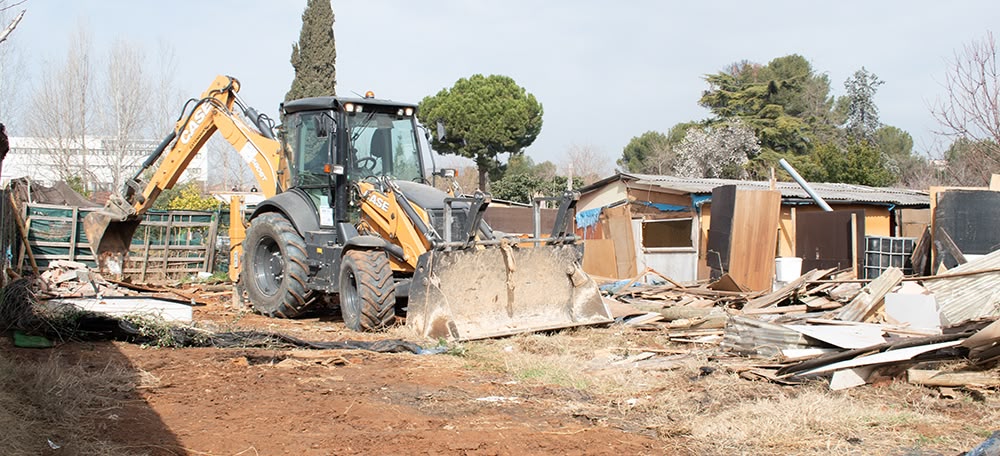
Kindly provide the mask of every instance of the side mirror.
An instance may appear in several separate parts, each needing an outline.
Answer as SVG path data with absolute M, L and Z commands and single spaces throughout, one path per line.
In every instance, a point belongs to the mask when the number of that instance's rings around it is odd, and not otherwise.
M 433 174 L 440 177 L 449 178 L 456 178 L 458 175 L 458 170 L 450 168 L 442 168 Z

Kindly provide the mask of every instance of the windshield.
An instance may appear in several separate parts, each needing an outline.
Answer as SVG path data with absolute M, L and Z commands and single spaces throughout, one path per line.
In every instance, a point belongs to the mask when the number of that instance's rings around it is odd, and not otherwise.
M 383 175 L 388 175 L 400 180 L 421 181 L 419 150 L 417 144 L 417 138 L 412 117 L 402 117 L 394 114 L 377 112 L 362 112 L 348 115 L 348 134 L 351 145 L 351 151 L 348 155 L 348 175 L 359 178 Z

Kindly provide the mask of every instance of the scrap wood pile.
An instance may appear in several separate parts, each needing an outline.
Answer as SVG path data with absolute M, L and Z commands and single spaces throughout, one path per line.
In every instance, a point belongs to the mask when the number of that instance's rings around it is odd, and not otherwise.
M 162 287 L 107 280 L 100 274 L 90 269 L 85 263 L 63 260 L 55 260 L 50 262 L 46 270 L 42 272 L 36 282 L 39 289 L 39 299 L 107 298 L 130 297 L 145 297 L 177 301 L 195 305 L 203 305 L 207 303 L 206 299 L 213 296 L 233 293 L 230 285 L 195 284 L 183 290 L 177 287 Z
M 772 292 L 746 292 L 726 277 L 709 284 L 684 285 L 664 279 L 658 284 L 638 284 L 638 279 L 601 288 L 613 295 L 606 299 L 619 321 L 639 329 L 663 331 L 671 341 L 718 345 L 730 357 L 764 358 L 739 369 L 743 377 L 793 384 L 814 377 L 830 378 L 831 388 L 841 389 L 892 378 L 903 378 L 912 383 L 939 387 L 1000 388 L 1000 377 L 993 370 L 1000 356 L 1000 250 L 937 276 L 906 278 L 900 270 L 892 267 L 871 282 L 844 278 L 834 270 L 812 270 Z M 642 276 L 660 275 L 647 269 Z
M 202 287 L 185 290 L 161 289 L 104 280 L 99 274 L 88 270 L 85 264 L 68 261 L 51 262 L 48 270 L 38 277 L 20 277 L 8 283 L 3 290 L 3 298 L 0 302 L 0 331 L 13 331 L 15 347 L 48 348 L 58 342 L 115 340 L 141 344 L 174 347 L 253 348 L 288 348 L 318 350 L 361 350 L 386 353 L 434 354 L 444 352 L 442 347 L 424 348 L 414 343 L 398 339 L 388 339 L 373 341 L 342 340 L 338 341 L 319 341 L 302 339 L 278 332 L 251 330 L 217 332 L 176 321 L 162 302 L 152 307 L 149 302 L 170 298 L 168 304 L 189 308 L 192 304 L 177 304 L 191 294 L 200 293 Z M 210 291 L 199 296 L 221 293 Z

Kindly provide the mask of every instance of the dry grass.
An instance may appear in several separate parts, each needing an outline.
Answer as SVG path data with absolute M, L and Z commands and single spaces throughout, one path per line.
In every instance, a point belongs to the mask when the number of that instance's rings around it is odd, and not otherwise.
M 0 430 L 0 448 L 4 448 L 4 454 L 19 455 L 49 454 L 112 455 L 136 454 L 118 448 L 104 440 L 103 434 L 110 420 L 114 419 L 126 395 L 147 380 L 118 363 L 110 363 L 100 369 L 88 368 L 67 362 L 56 355 L 41 361 L 13 360 L 0 355 Z M 61 447 L 55 452 L 50 446 L 50 442 Z
M 502 373 L 528 384 L 553 384 L 584 391 L 588 401 L 567 401 L 566 408 L 595 422 L 656 436 L 672 448 L 685 448 L 692 454 L 901 454 L 914 455 L 953 454 L 971 449 L 1000 424 L 1000 400 L 994 392 L 976 399 L 966 393 L 957 399 L 943 399 L 936 390 L 898 382 L 880 386 L 871 385 L 840 392 L 830 391 L 823 380 L 796 386 L 744 380 L 732 368 L 733 361 L 717 360 L 715 349 L 670 344 L 655 332 L 640 332 L 620 327 L 572 330 L 548 335 L 520 335 L 512 338 L 465 343 L 451 352 L 464 358 L 467 368 Z M 671 370 L 642 370 L 623 365 L 609 368 L 610 363 L 638 353 L 644 348 L 685 352 Z

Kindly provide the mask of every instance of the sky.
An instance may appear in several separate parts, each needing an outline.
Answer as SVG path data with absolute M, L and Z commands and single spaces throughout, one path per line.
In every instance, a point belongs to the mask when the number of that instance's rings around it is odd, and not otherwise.
M 1000 16 L 1000 2 L 990 1 L 739 1 L 575 1 L 333 0 L 339 96 L 374 90 L 377 97 L 414 103 L 454 84 L 458 79 L 479 73 L 509 75 L 544 105 L 542 133 L 526 151 L 533 160 L 559 162 L 571 146 L 588 147 L 606 156 L 608 173 L 631 138 L 651 130 L 664 132 L 677 123 L 703 119 L 710 114 L 696 103 L 707 86 L 703 77 L 742 59 L 762 63 L 790 54 L 800 54 L 811 62 L 815 71 L 830 76 L 833 95 L 844 95 L 844 81 L 863 66 L 884 81 L 875 98 L 882 123 L 902 128 L 914 137 L 916 152 L 940 152 L 947 143 L 934 134 L 936 124 L 929 107 L 941 97 L 949 62 L 966 43 L 983 38 Z M 17 46 L 27 69 L 29 85 L 42 67 L 64 59 L 72 32 L 82 23 L 93 35 L 96 55 L 104 54 L 116 38 L 141 44 L 152 61 L 164 45 L 176 54 L 174 79 L 184 98 L 198 96 L 217 74 L 231 74 L 242 81 L 241 97 L 274 118 L 294 75 L 289 59 L 292 45 L 298 38 L 305 0 L 173 0 L 168 2 L 125 0 L 26 0 L 27 15 L 5 45 Z

